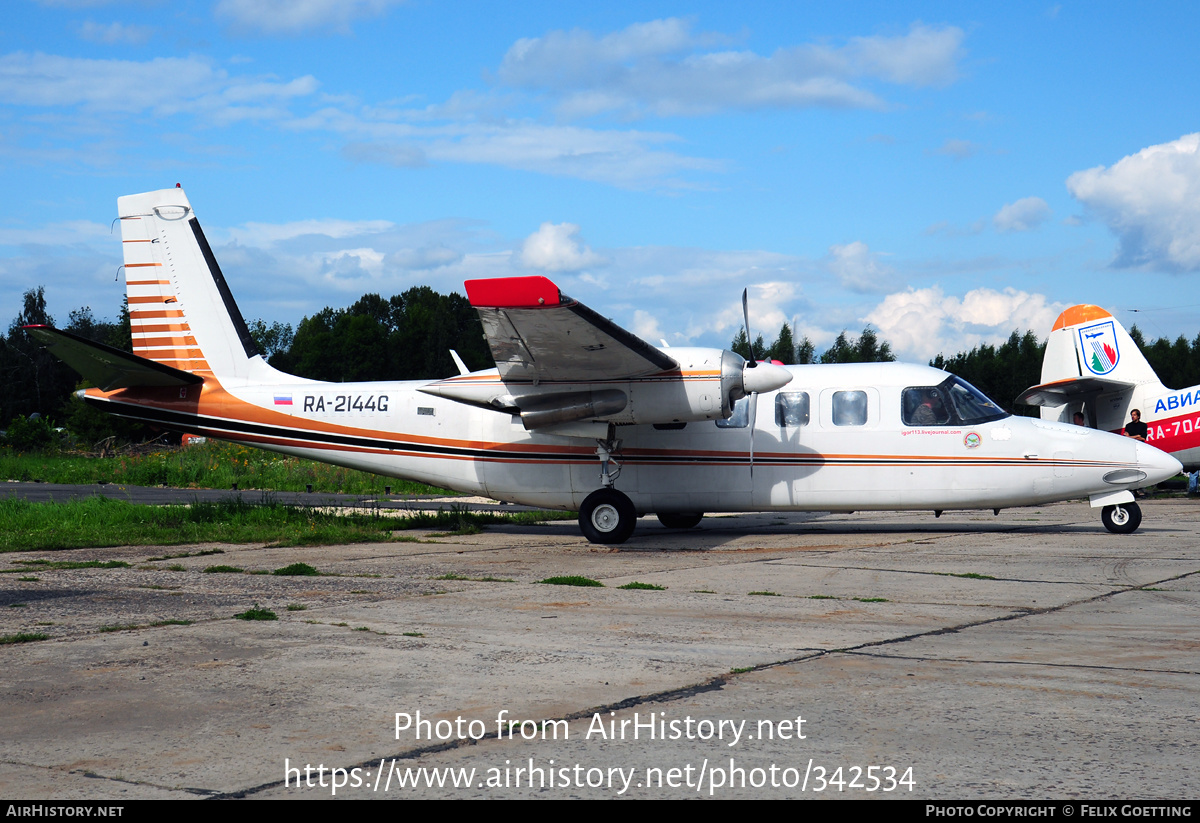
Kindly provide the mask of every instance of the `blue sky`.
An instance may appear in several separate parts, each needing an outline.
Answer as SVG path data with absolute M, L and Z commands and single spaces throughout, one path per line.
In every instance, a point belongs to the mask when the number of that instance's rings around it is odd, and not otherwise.
M 459 292 L 468 278 L 535 273 L 653 342 L 726 346 L 740 325 L 740 292 L 750 286 L 753 329 L 771 339 L 785 319 L 823 348 L 839 331 L 871 324 L 906 358 L 918 360 L 1004 339 L 1016 327 L 1045 335 L 1059 310 L 1079 302 L 1097 303 L 1154 337 L 1200 332 L 1200 300 L 1188 292 L 1200 267 L 1200 55 L 1194 44 L 1200 10 L 1195 4 L 727 3 L 446 3 L 382 0 L 13 0 L 0 28 L 0 321 L 16 316 L 23 291 L 42 284 L 56 320 L 87 304 L 98 317 L 115 317 L 122 295 L 120 242 L 110 231 L 117 196 L 183 183 L 246 317 L 289 322 L 372 291 L 388 296 L 418 284 Z

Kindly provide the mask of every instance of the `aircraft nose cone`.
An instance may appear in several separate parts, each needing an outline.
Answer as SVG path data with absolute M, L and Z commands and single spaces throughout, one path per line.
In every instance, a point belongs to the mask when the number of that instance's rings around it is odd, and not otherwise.
M 1182 471 L 1182 463 L 1171 455 L 1147 443 L 1136 442 L 1136 460 L 1139 466 L 1147 475 L 1147 481 L 1145 485 L 1152 485 L 1173 477 Z
M 753 367 L 747 366 L 743 368 L 743 386 L 746 394 L 768 392 L 781 388 L 792 380 L 792 373 L 784 367 L 768 363 L 759 363 Z

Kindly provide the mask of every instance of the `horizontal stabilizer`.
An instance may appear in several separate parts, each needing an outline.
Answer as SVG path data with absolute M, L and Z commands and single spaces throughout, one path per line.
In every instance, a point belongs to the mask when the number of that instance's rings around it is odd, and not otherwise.
M 1093 377 L 1080 377 L 1053 381 L 1028 388 L 1015 399 L 1017 403 L 1036 406 L 1060 406 L 1084 396 L 1126 389 L 1135 385 L 1127 382 Z
M 27 332 L 44 345 L 53 354 L 103 391 L 139 387 L 163 387 L 192 385 L 204 382 L 202 377 L 48 326 L 24 326 Z

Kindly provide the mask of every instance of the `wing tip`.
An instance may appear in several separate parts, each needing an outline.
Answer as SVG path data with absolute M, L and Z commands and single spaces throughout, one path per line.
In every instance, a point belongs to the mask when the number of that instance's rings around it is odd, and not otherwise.
M 465 282 L 469 302 L 473 307 L 496 308 L 535 308 L 561 305 L 561 295 L 557 286 L 547 278 L 542 276 L 512 277 L 469 280 Z

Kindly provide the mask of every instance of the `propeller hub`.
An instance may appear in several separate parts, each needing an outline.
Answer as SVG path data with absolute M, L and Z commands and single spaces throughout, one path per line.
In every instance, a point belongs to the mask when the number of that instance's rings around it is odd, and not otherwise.
M 768 392 L 776 390 L 789 383 L 793 377 L 792 373 L 785 367 L 765 362 L 757 363 L 749 360 L 743 369 L 742 380 L 745 394 Z

